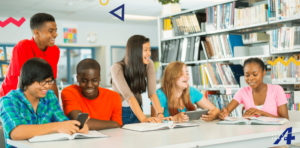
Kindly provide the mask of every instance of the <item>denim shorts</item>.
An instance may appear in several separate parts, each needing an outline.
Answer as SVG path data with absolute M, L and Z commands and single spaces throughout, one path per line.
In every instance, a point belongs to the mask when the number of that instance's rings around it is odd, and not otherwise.
M 128 124 L 136 123 L 140 123 L 139 119 L 138 119 L 131 109 L 130 107 L 122 107 L 122 119 L 123 125 Z M 141 108 L 143 111 L 142 107 Z

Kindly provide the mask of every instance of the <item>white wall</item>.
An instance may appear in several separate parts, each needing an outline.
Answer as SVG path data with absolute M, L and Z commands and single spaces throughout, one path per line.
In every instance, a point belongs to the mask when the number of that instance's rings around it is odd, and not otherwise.
M 148 25 L 138 25 L 125 24 L 121 20 L 119 24 L 115 24 L 90 22 L 72 21 L 56 20 L 58 31 L 57 30 L 58 36 L 56 39 L 56 45 L 67 45 L 90 46 L 97 47 L 96 50 L 103 50 L 100 46 L 105 46 L 105 51 L 96 51 L 97 54 L 100 53 L 105 55 L 96 55 L 96 59 L 101 65 L 102 70 L 101 74 L 102 76 L 102 81 L 106 81 L 101 85 L 106 87 L 109 83 L 108 79 L 111 77 L 107 77 L 110 71 L 111 59 L 110 50 L 111 46 L 126 46 L 127 40 L 133 35 L 138 34 L 143 35 L 151 39 L 151 46 L 158 46 L 158 33 L 156 25 L 152 26 Z M 3 28 L 0 28 L 0 44 L 7 43 L 11 43 L 15 44 L 19 41 L 23 39 L 30 39 L 32 35 L 31 33 L 29 21 L 30 21 L 30 18 L 26 18 L 26 20 L 22 26 L 18 27 L 13 24 L 10 24 Z M 67 44 L 63 43 L 63 24 L 73 24 L 78 26 L 77 43 L 75 44 Z M 87 39 L 88 34 L 92 32 L 96 33 L 98 38 L 97 42 L 93 44 L 88 42 Z M 4 20 L 8 18 L 0 17 L 0 20 Z M 104 62 L 102 58 L 105 58 L 105 62 Z M 21 19 L 19 18 L 15 18 L 16 20 Z
M 92 22 L 79 22 L 70 21 L 56 20 L 58 31 L 57 30 L 58 36 L 56 39 L 56 45 L 68 45 L 72 46 L 76 45 L 81 46 L 90 46 L 95 47 L 95 54 L 96 60 L 100 63 L 101 67 L 101 78 L 100 87 L 106 87 L 110 84 L 110 80 L 109 73 L 110 75 L 111 56 L 110 54 L 111 46 L 126 46 L 127 40 L 133 35 L 138 34 L 143 35 L 149 38 L 151 42 L 151 46 L 158 46 L 158 35 L 157 26 L 143 25 L 134 25 L 124 24 L 121 20 L 119 24 L 98 23 Z M 32 36 L 30 28 L 29 23 L 30 18 L 26 18 L 26 20 L 22 26 L 18 27 L 13 24 L 10 24 L 3 28 L 0 27 L 0 44 L 6 43 L 10 43 L 15 44 L 21 40 L 26 39 L 30 39 Z M 77 43 L 75 44 L 67 44 L 63 43 L 63 24 L 74 24 L 78 26 Z M 145 114 L 150 114 L 150 101 L 145 93 L 143 97 L 144 110 Z M 87 41 L 87 35 L 92 32 L 97 33 L 98 39 L 96 43 L 92 44 Z M 0 20 L 4 20 L 8 18 L 0 17 Z M 21 19 L 19 18 L 15 18 L 16 20 Z

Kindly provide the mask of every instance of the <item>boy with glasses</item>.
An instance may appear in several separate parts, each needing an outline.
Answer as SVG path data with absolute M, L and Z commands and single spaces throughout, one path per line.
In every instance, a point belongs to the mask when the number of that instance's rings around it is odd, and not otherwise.
M 2 122 L 6 144 L 6 147 L 9 148 L 13 146 L 7 144 L 7 139 L 18 140 L 22 140 L 31 138 L 35 136 L 42 135 L 54 132 L 72 134 L 78 132 L 87 134 L 89 130 L 88 126 L 85 124 L 83 128 L 80 131 L 78 127 L 80 124 L 80 122 L 73 120 L 69 121 L 69 118 L 65 116 L 62 110 L 59 105 L 58 100 L 56 96 L 52 90 L 49 90 L 54 83 L 54 78 L 52 69 L 50 65 L 44 60 L 40 58 L 33 58 L 25 62 L 21 70 L 20 75 L 20 88 L 11 91 L 5 96 L 0 100 L 0 115 Z

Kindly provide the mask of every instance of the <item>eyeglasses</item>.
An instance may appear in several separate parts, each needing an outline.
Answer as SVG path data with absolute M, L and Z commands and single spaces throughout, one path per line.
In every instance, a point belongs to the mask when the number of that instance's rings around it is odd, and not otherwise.
M 41 81 L 40 80 L 39 85 L 42 86 L 46 85 L 47 82 L 49 86 L 50 85 L 54 84 L 54 80 L 49 80 L 51 81 Z

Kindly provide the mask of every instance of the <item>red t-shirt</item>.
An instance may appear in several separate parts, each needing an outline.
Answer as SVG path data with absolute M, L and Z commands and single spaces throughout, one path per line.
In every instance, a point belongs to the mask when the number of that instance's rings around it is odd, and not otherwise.
M 4 80 L 0 89 L 0 97 L 4 96 L 12 90 L 18 89 L 17 88 L 18 80 L 18 76 L 20 76 L 20 71 L 22 67 L 23 64 L 28 60 L 35 57 L 41 58 L 47 61 L 51 66 L 53 70 L 54 78 L 58 77 L 57 76 L 57 65 L 59 60 L 60 52 L 59 48 L 55 45 L 52 47 L 47 47 L 47 50 L 43 52 L 38 48 L 33 38 L 30 40 L 26 39 L 21 41 L 17 43 L 12 52 L 12 55 L 7 74 Z
M 99 93 L 98 97 L 94 100 L 90 100 L 83 96 L 81 92 L 81 88 L 76 85 L 72 85 L 67 87 L 62 91 L 61 96 L 63 104 L 63 109 L 66 116 L 68 116 L 69 113 L 74 110 L 79 110 L 83 112 L 84 113 L 89 113 L 89 117 L 94 119 L 110 121 L 115 121 L 121 125 L 122 125 L 122 103 L 120 95 L 116 92 L 104 88 L 98 87 Z

